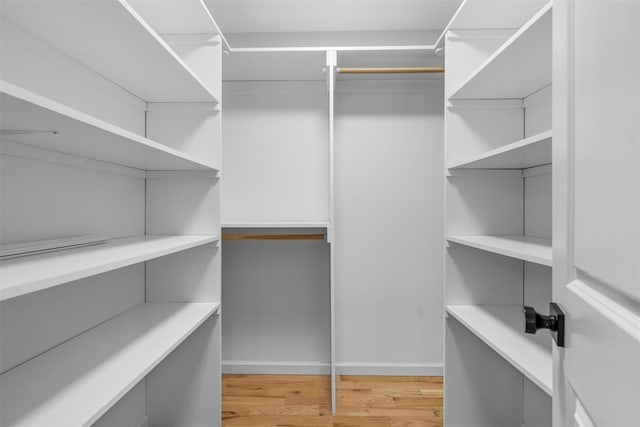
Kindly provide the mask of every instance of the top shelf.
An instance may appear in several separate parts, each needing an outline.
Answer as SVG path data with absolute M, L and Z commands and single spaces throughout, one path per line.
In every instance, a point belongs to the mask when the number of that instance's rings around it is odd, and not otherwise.
M 214 34 L 219 35 L 225 48 L 230 49 L 225 37 L 215 20 L 206 1 L 200 0 L 166 0 L 160 1 L 138 0 L 128 0 L 129 3 L 158 34 Z
M 16 1 L 3 1 L 2 15 L 104 77 L 147 102 L 218 102 L 213 94 L 176 54 L 151 28 L 125 0 L 102 1 L 46 0 Z
M 449 96 L 450 100 L 463 99 L 521 99 L 550 84 L 551 80 L 552 6 L 549 2 L 511 37 L 455 90 Z

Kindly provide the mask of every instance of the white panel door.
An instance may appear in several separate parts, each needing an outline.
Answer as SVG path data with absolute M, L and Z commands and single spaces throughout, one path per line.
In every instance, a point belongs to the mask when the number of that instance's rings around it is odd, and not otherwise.
M 554 4 L 554 249 L 554 299 L 566 313 L 566 346 L 554 350 L 554 426 L 631 427 L 640 425 L 640 42 L 640 0 L 557 0 Z

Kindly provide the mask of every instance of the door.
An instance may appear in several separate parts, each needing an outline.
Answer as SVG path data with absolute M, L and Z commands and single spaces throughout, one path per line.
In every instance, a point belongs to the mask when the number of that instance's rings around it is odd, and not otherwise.
M 553 297 L 566 314 L 565 348 L 554 347 L 554 426 L 640 427 L 640 58 L 640 0 L 555 0 L 554 5 L 554 154 L 553 163 L 554 185 L 554 258 Z

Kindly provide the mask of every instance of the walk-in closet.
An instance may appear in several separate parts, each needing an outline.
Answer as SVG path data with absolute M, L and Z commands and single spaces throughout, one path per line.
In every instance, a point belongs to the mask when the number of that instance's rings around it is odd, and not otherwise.
M 234 426 L 487 427 L 638 427 L 640 417 L 640 1 L 627 0 L 0 0 L 0 427 L 230 427 Z

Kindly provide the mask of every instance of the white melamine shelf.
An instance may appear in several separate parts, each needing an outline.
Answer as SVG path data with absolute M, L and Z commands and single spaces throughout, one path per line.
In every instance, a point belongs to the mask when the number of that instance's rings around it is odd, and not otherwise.
M 552 163 L 552 131 L 549 130 L 481 154 L 476 155 L 464 160 L 453 162 L 448 165 L 448 169 L 523 169 Z
M 248 221 L 229 221 L 222 224 L 222 228 L 329 228 L 329 222 L 315 221 L 276 221 L 270 222 Z
M 511 37 L 450 95 L 449 99 L 503 99 L 524 98 L 551 83 L 552 6 L 548 2 L 539 12 Z
M 552 266 L 552 248 L 551 239 L 541 238 L 519 235 L 457 235 L 447 237 L 448 241 L 502 255 L 530 262 L 547 266 Z
M 218 236 L 187 235 L 169 236 L 148 236 L 143 236 L 114 239 L 102 244 L 21 257 L 0 261 L 0 276 L 3 280 L 0 284 L 0 301 L 12 298 L 102 273 L 218 241 Z
M 201 162 L 179 151 L 58 103 L 9 83 L 0 81 L 0 107 L 2 114 L 0 125 L 3 139 L 14 142 L 97 160 L 145 170 L 218 170 L 216 165 Z
M 147 102 L 217 102 L 216 98 L 176 54 L 151 28 L 125 0 L 95 1 L 60 0 L 53 1 L 37 0 L 33 1 L 4 1 L 2 15 L 101 75 Z
M 7 372 L 0 377 L 2 405 L 0 424 L 7 427 L 20 426 L 90 426 L 155 367 L 219 308 L 218 303 L 147 303 L 136 307 L 74 338 Z
M 550 350 L 535 340 L 532 335 L 525 334 L 523 330 L 523 309 L 519 306 L 484 306 L 462 305 L 447 305 L 446 311 L 482 340 L 507 361 L 548 394 L 552 394 L 553 377 L 552 355 Z

